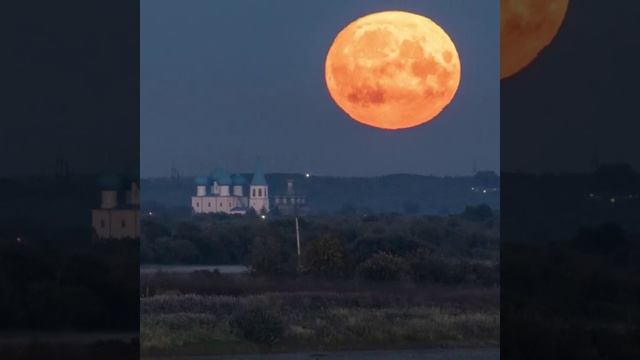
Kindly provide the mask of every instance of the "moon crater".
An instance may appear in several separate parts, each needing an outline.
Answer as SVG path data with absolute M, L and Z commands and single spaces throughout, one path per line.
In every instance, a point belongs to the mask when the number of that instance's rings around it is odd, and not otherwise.
M 558 32 L 564 20 L 569 4 L 569 0 L 501 0 L 501 22 L 500 75 L 502 79 L 515 75 L 532 63 L 542 50 L 550 44 Z
M 356 20 L 338 34 L 328 53 L 325 66 L 325 73 L 328 90 L 336 103 L 350 116 L 357 121 L 371 126 L 388 129 L 408 128 L 422 124 L 436 117 L 454 97 L 460 82 L 460 63 L 457 51 L 449 36 L 436 24 L 427 18 L 410 13 L 393 11 L 372 14 Z

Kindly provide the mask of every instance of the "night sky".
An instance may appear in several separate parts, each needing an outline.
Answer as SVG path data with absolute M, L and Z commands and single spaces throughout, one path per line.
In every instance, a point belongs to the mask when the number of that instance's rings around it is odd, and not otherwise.
M 251 171 L 257 158 L 261 158 L 267 172 L 309 172 L 322 175 L 367 176 L 395 173 L 447 175 L 470 175 L 475 161 L 477 168 L 500 171 L 499 7 L 499 1 L 452 1 L 448 0 L 384 1 L 196 1 L 142 0 L 141 7 L 140 96 L 141 100 L 140 147 L 142 177 L 167 176 L 173 163 L 184 175 L 207 174 L 219 165 L 238 172 Z M 435 120 L 416 128 L 397 131 L 386 131 L 365 126 L 349 119 L 328 95 L 324 80 L 324 63 L 326 54 L 336 34 L 354 19 L 370 13 L 384 10 L 405 10 L 429 17 L 445 29 L 456 45 L 462 65 L 461 85 L 453 102 Z
M 503 171 L 543 172 L 558 173 L 591 171 L 594 155 L 600 163 L 629 163 L 640 170 L 640 122 L 638 118 L 638 94 L 640 54 L 637 35 L 640 22 L 640 3 L 629 1 L 614 1 L 605 3 L 597 0 L 571 0 L 563 25 L 555 39 L 530 66 L 516 76 L 501 82 L 501 165 Z
M 70 0 L 63 3 L 46 1 L 36 3 L 19 1 L 7 3 L 0 16 L 3 51 L 2 79 L 3 99 L 0 114 L 0 176 L 53 175 L 56 158 L 63 159 L 68 163 L 72 173 L 137 173 L 139 168 L 139 8 L 135 1 L 96 1 Z

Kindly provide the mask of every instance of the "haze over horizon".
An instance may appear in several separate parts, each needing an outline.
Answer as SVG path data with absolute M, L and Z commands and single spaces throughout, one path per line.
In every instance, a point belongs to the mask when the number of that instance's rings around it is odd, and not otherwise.
M 341 178 L 371 178 L 391 176 L 422 176 L 427 177 L 431 176 L 440 177 L 469 177 L 474 175 L 471 171 L 467 174 L 451 175 L 423 174 L 411 173 L 404 173 L 400 172 L 396 173 L 374 174 L 370 175 L 341 175 L 331 174 L 313 173 L 302 171 L 288 171 L 282 172 L 270 171 L 266 171 L 264 175 L 283 175 L 304 176 L 308 173 L 310 177 Z M 180 177 L 187 177 L 210 176 L 215 169 L 191 174 L 179 172 Z M 165 174 L 141 176 L 141 179 L 153 179 L 170 178 L 170 171 L 167 171 Z M 237 171 L 232 168 L 222 168 L 226 171 L 233 174 L 249 175 L 253 173 L 253 170 Z M 492 170 L 488 170 L 478 169 L 479 172 L 486 171 L 490 171 L 494 173 L 498 176 L 501 174 Z

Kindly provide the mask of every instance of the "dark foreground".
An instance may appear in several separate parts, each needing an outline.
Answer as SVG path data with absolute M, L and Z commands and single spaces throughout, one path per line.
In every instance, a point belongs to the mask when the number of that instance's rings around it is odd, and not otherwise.
M 499 348 L 487 348 L 485 349 L 473 349 L 443 350 L 439 349 L 423 350 L 379 351 L 340 352 L 318 353 L 296 353 L 276 354 L 260 355 L 262 354 L 249 355 L 207 356 L 181 357 L 146 357 L 143 359 L 154 360 L 245 360 L 264 359 L 269 360 L 314 360 L 318 359 L 337 360 L 390 360 L 401 359 L 448 360 L 487 360 L 500 359 L 500 352 Z

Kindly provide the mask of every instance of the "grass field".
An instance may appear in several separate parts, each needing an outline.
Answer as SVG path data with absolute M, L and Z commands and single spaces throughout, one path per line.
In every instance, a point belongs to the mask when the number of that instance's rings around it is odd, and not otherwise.
M 143 355 L 215 354 L 264 352 L 357 350 L 444 347 L 469 347 L 492 346 L 499 344 L 499 290 L 495 288 L 428 288 L 414 289 L 401 284 L 389 284 L 382 292 L 372 288 L 365 292 L 361 286 L 360 291 L 276 292 L 239 296 L 217 295 L 157 295 L 141 299 L 141 350 Z M 249 341 L 237 323 L 237 315 L 257 310 L 269 313 L 267 320 L 260 316 L 256 319 L 250 318 L 251 324 L 269 333 L 270 326 L 278 327 L 277 335 L 267 341 Z

